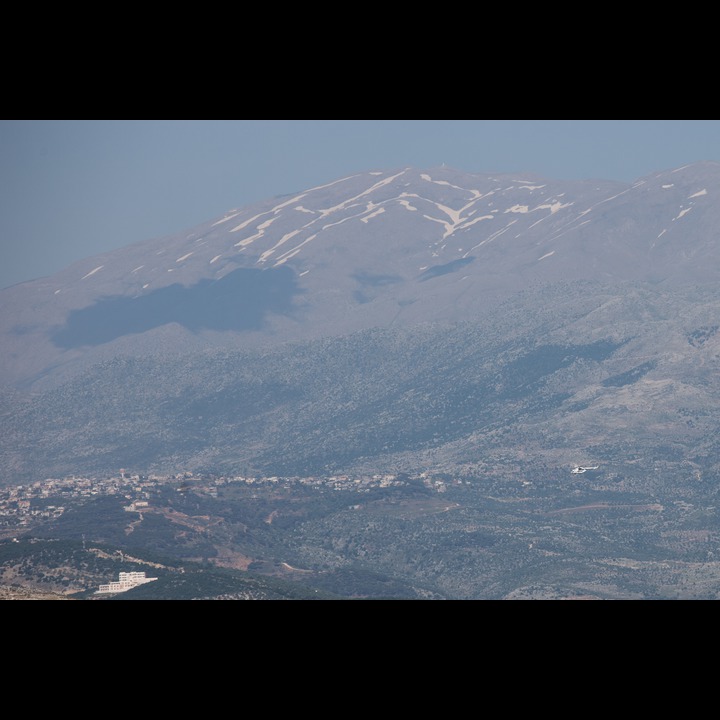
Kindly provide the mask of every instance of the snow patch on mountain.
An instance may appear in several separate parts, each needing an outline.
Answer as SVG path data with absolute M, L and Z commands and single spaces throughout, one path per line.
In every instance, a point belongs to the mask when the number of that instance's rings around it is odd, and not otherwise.
M 447 234 L 448 229 L 452 229 L 452 225 L 441 219 L 435 218 L 430 216 L 426 214 L 423 214 L 423 217 L 429 220 L 442 224 L 446 229 L 446 234 Z M 447 236 L 443 235 L 443 238 Z
M 367 223 L 370 219 L 379 215 L 385 212 L 385 207 L 381 207 L 376 210 L 370 214 L 360 218 L 362 223 Z
M 230 232 L 238 232 L 246 227 L 255 220 L 269 213 L 268 212 L 264 212 L 256 215 L 252 217 L 240 224 L 230 230 Z
M 473 225 L 483 220 L 490 219 L 494 219 L 495 215 L 484 215 L 473 219 L 463 224 L 462 227 L 463 230 L 468 228 Z
M 257 262 L 265 262 L 275 251 L 279 247 L 280 247 L 293 237 L 299 234 L 303 229 L 298 229 L 284 235 L 273 247 L 266 251 L 262 253 L 260 257 Z
M 259 213 L 240 224 L 230 230 L 230 232 L 237 232 L 245 228 L 255 220 L 265 215 L 273 213 L 275 216 L 257 226 L 255 230 L 265 230 L 277 217 L 277 213 L 283 208 L 304 198 L 311 190 L 294 197 L 286 201 L 275 206 L 268 211 Z
M 421 174 L 421 179 L 439 185 L 447 186 L 457 190 L 461 190 L 472 193 L 476 195 L 480 192 L 476 190 L 471 190 L 451 183 L 447 181 L 441 180 L 434 180 L 427 174 Z
M 475 245 L 463 255 L 463 258 L 467 258 L 470 253 L 474 250 L 484 245 L 493 241 L 503 234 L 509 230 L 511 226 L 517 222 L 517 219 L 513 219 L 503 228 L 493 233 L 489 236 L 480 242 Z
M 405 173 L 406 169 L 396 174 L 388 177 L 374 184 L 369 188 L 355 196 L 336 205 L 326 209 L 320 210 L 321 216 L 325 217 L 330 214 L 343 209 L 353 202 L 363 197 L 388 184 Z
M 543 204 L 533 208 L 532 212 L 543 209 L 549 209 L 551 214 L 554 214 L 560 210 L 564 208 L 572 206 L 575 203 L 562 203 L 557 201 L 551 204 Z
M 417 207 L 411 205 L 409 201 L 405 200 L 399 200 L 398 202 L 408 210 L 411 211 L 417 211 Z
M 236 247 L 245 247 L 264 235 L 266 230 L 278 217 L 276 214 L 275 216 L 260 224 L 255 228 L 258 232 L 250 237 L 246 238 L 235 244 Z
M 81 278 L 83 280 L 93 275 L 102 269 L 103 269 L 104 265 L 100 265 L 89 272 Z
M 241 214 L 241 211 L 238 211 L 213 223 L 211 227 L 213 227 L 219 225 L 228 221 L 236 217 Z
M 313 240 L 318 234 L 313 234 L 307 238 L 301 243 L 285 253 L 280 255 L 274 265 L 276 267 L 284 263 L 288 260 L 296 255 L 300 251 L 301 247 Z
M 321 229 L 324 230 L 335 226 L 340 225 L 350 220 L 354 219 L 361 218 L 371 212 L 372 212 L 373 208 L 366 208 L 359 213 L 354 214 L 332 223 L 324 224 Z

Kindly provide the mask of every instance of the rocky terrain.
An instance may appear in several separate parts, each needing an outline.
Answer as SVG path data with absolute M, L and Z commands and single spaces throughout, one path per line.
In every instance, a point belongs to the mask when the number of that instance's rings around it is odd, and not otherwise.
M 228 213 L 178 236 L 146 240 L 76 264 L 57 274 L 0 291 L 0 431 L 0 487 L 55 477 L 113 475 L 122 467 L 141 474 L 307 477 L 382 473 L 447 477 L 447 498 L 461 510 L 436 513 L 405 497 L 380 501 L 353 512 L 330 505 L 318 516 L 301 511 L 292 523 L 279 524 L 273 552 L 247 547 L 238 536 L 213 539 L 205 559 L 241 555 L 253 563 L 281 563 L 318 572 L 354 567 L 402 582 L 400 593 L 463 597 L 663 596 L 682 577 L 682 595 L 712 596 L 717 539 L 716 496 L 720 475 L 720 202 L 720 164 L 698 163 L 638 179 L 635 183 L 559 181 L 527 176 L 469 175 L 445 168 L 365 172 Z M 571 476 L 576 465 L 599 466 L 598 472 Z

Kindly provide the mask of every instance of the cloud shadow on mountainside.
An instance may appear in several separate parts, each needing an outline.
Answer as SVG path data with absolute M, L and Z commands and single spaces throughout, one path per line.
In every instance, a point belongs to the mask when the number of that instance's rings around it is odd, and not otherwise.
M 430 267 L 419 276 L 419 280 L 421 283 L 430 279 L 457 271 L 474 261 L 475 257 L 471 256 L 454 260 L 450 262 L 440 265 L 435 265 Z
M 66 349 L 104 344 L 125 335 L 141 333 L 175 321 L 193 332 L 202 330 L 233 331 L 258 330 L 262 328 L 269 313 L 288 315 L 293 311 L 292 299 L 301 292 L 297 284 L 295 273 L 288 267 L 264 270 L 240 268 L 216 280 L 205 279 L 190 287 L 174 284 L 134 298 L 115 296 L 103 297 L 92 305 L 70 313 L 65 325 L 51 335 L 51 340 L 56 346 Z

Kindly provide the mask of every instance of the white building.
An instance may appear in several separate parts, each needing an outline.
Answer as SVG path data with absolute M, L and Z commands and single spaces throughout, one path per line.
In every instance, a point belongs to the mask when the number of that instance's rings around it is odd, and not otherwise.
M 147 578 L 145 572 L 119 572 L 119 581 L 99 586 L 99 590 L 94 593 L 96 594 L 117 593 L 126 591 L 143 584 L 157 580 L 159 578 Z

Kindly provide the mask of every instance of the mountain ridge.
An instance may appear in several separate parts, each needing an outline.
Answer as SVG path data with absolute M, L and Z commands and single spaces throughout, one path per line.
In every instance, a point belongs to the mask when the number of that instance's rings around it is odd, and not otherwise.
M 30 387 L 41 378 L 44 387 L 73 368 L 117 352 L 145 352 L 168 345 L 244 347 L 339 334 L 374 327 L 432 321 L 461 321 L 529 286 L 575 279 L 640 282 L 663 286 L 711 283 L 719 278 L 713 229 L 720 224 L 720 214 L 712 199 L 720 189 L 720 164 L 698 163 L 652 174 L 631 184 L 608 181 L 549 181 L 527 174 L 468 174 L 445 168 L 418 170 L 410 168 L 360 173 L 296 193 L 237 208 L 184 233 L 143 241 L 73 264 L 59 273 L 0 291 L 3 314 L 0 331 L 6 351 L 0 362 L 0 383 Z
M 711 408 L 720 398 L 714 371 L 720 357 L 718 274 L 720 164 L 700 163 L 650 175 L 633 183 L 550 181 L 527 175 L 472 175 L 445 168 L 362 173 L 233 211 L 179 235 L 145 241 L 74 264 L 54 276 L 0 291 L 3 381 L 1 456 L 7 477 L 109 472 L 118 467 L 227 471 L 250 466 L 267 473 L 338 472 L 354 468 L 436 466 L 447 472 L 473 464 L 478 450 L 517 461 L 520 452 L 500 438 L 521 437 L 551 463 L 570 463 L 577 448 L 604 447 L 615 456 L 626 432 L 637 432 L 644 456 L 658 447 L 677 447 L 686 463 L 711 455 L 716 427 Z

